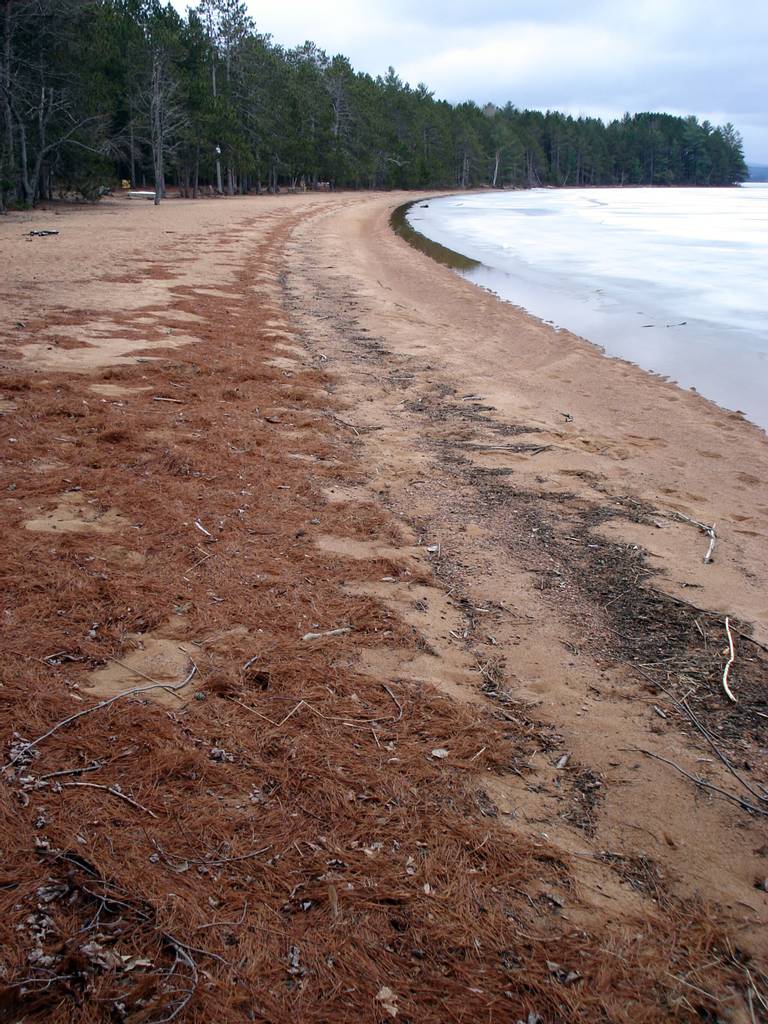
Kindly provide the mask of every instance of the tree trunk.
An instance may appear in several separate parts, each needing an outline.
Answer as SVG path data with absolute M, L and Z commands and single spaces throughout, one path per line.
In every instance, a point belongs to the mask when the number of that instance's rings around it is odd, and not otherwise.
M 134 132 L 133 113 L 132 104 L 129 107 L 129 134 L 130 164 L 129 175 L 131 187 L 135 187 L 136 180 L 135 161 L 135 149 Z
M 153 160 L 155 187 L 154 205 L 159 205 L 164 193 L 164 146 L 163 113 L 162 107 L 163 99 L 163 70 L 162 63 L 159 53 L 153 55 L 151 97 L 151 125 Z
M 31 207 L 34 203 L 34 189 L 30 181 L 28 162 L 27 142 L 26 129 L 22 122 L 17 119 L 17 124 L 19 135 L 20 163 L 21 181 L 25 205 Z
M 220 156 L 220 148 L 217 144 L 215 148 L 216 156 L 215 166 L 216 176 L 216 189 L 218 194 L 223 194 L 222 176 Z M 216 68 L 216 58 L 214 57 L 211 66 L 212 94 L 215 101 L 218 98 Z
M 462 189 L 466 189 L 469 183 L 470 165 L 470 160 L 469 153 L 465 150 L 462 155 L 462 159 L 460 177 L 460 186 Z
M 13 119 L 11 109 L 11 4 L 6 2 L 4 16 L 4 40 L 2 62 L 2 74 L 0 78 L 2 82 L 3 110 L 3 115 L 5 134 L 5 144 L 0 155 L 0 179 L 6 176 L 9 181 L 13 175 L 14 157 L 14 142 Z M 0 210 L 4 210 L 4 199 L 2 187 L 0 190 Z M 6 174 L 1 173 L 7 168 Z

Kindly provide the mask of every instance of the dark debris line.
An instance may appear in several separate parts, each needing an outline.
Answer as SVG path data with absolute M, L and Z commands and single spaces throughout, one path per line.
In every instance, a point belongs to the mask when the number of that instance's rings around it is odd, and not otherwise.
M 743 740 L 754 748 L 753 759 L 765 762 L 766 724 L 768 720 L 768 656 L 758 645 L 742 642 L 732 678 L 739 697 L 737 705 L 724 701 L 721 684 L 726 638 L 723 616 L 701 610 L 653 589 L 654 570 L 648 564 L 646 552 L 637 546 L 619 544 L 594 533 L 594 528 L 617 518 L 649 526 L 658 515 L 653 509 L 629 498 L 611 498 L 590 480 L 597 493 L 595 503 L 587 507 L 570 492 L 549 493 L 519 490 L 501 477 L 512 477 L 514 469 L 476 467 L 457 450 L 461 442 L 429 441 L 436 458 L 477 495 L 472 512 L 478 516 L 514 514 L 518 528 L 498 531 L 517 551 L 535 559 L 546 555 L 546 570 L 539 589 L 546 590 L 557 580 L 576 590 L 604 625 L 598 644 L 586 642 L 596 656 L 620 661 L 638 672 L 653 691 L 663 695 L 662 686 L 678 698 L 685 696 L 703 722 L 733 756 L 744 761 Z M 409 411 L 425 416 L 434 423 L 471 418 L 461 406 L 429 396 L 408 404 Z M 479 414 L 477 420 L 496 434 L 515 436 L 533 431 L 523 425 L 499 423 Z M 748 626 L 731 619 L 735 628 L 744 634 Z M 696 735 L 685 715 L 680 718 L 686 729 Z M 523 453 L 529 446 L 513 446 Z M 750 770 L 761 767 L 748 762 Z

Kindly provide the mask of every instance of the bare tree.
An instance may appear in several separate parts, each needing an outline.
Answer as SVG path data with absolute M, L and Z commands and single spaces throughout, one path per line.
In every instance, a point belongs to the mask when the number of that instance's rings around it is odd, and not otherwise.
M 96 152 L 94 132 L 101 124 L 101 117 L 84 112 L 78 101 L 79 83 L 75 70 L 67 67 L 57 56 L 76 35 L 79 19 L 88 14 L 93 0 L 5 0 L 0 24 L 0 99 L 3 127 L 0 149 L 0 177 L 10 184 L 10 192 L 31 207 L 40 194 L 43 184 L 43 167 L 53 161 L 64 145 L 78 145 Z
M 155 191 L 154 202 L 157 206 L 165 195 L 167 160 L 174 155 L 181 142 L 181 134 L 189 120 L 182 101 L 176 72 L 174 46 L 177 39 L 178 17 L 170 7 L 161 8 L 154 0 L 150 0 L 144 12 L 143 29 L 146 46 L 146 59 L 136 78 L 135 91 L 131 104 L 138 114 L 138 125 L 131 124 L 131 146 L 137 139 L 148 145 L 151 151 Z

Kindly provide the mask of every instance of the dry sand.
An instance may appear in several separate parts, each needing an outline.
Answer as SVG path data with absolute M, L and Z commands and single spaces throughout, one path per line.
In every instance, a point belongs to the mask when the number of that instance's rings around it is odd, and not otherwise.
M 500 302 L 410 248 L 389 230 L 389 212 L 407 196 L 342 194 L 139 204 L 115 199 L 93 209 L 41 211 L 1 221 L 0 441 L 4 450 L 2 743 L 38 735 L 79 708 L 151 680 L 174 686 L 191 660 L 199 669 L 182 699 L 166 688 L 88 716 L 7 772 L 3 800 L 21 823 L 6 843 L 9 1006 L 27 1019 L 94 1020 L 122 985 L 130 1019 L 190 1019 L 253 1020 L 406 1019 L 693 1020 L 706 1010 L 736 1021 L 758 1019 L 766 941 L 766 760 L 768 447 L 763 433 L 743 420 Z M 125 902 L 129 939 L 115 904 L 100 904 L 113 932 L 89 936 L 100 948 L 72 959 L 83 922 L 93 922 L 95 879 Z M 184 977 L 182 995 L 145 964 L 127 980 L 111 953 L 138 953 Z M 90 764 L 102 788 L 52 791 L 46 773 Z M 46 877 L 65 887 L 46 907 L 56 926 L 25 925 Z M 719 685 L 728 653 L 724 615 L 737 631 L 732 706 Z M 36 948 L 70 981 L 47 985 L 28 965 Z M 718 527 L 714 562 L 703 564 L 709 538 L 679 515 Z M 732 795 L 731 801 L 684 778 L 679 768 Z M 24 236 L 40 226 L 60 229 L 54 237 Z M 304 634 L 351 630 L 303 642 Z M 363 894 L 387 891 L 387 906 Z

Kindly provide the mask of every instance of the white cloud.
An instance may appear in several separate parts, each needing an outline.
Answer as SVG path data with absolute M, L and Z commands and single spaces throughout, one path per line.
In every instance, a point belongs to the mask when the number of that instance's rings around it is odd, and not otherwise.
M 563 0 L 488 0 L 480 6 L 458 0 L 374 0 L 339 0 L 331 6 L 312 0 L 248 0 L 260 31 L 271 33 L 277 42 L 292 47 L 310 38 L 330 54 L 345 53 L 357 69 L 379 75 L 391 65 L 412 85 L 423 80 L 441 99 L 510 102 L 521 107 L 561 109 L 602 116 L 632 111 L 663 110 L 707 116 L 706 111 L 720 111 L 719 121 L 732 120 L 744 134 L 748 159 L 768 163 L 768 114 L 764 106 L 768 88 L 768 4 L 763 0 L 744 0 L 738 7 L 718 0 L 636 0 L 624 4 L 611 0 L 585 0 L 579 5 Z M 185 0 L 173 0 L 181 10 Z
M 506 97 L 515 101 L 515 95 L 533 90 L 551 92 L 553 83 L 558 83 L 555 92 L 564 89 L 568 92 L 578 91 L 579 82 L 599 67 L 604 74 L 614 76 L 637 58 L 626 41 L 607 30 L 583 25 L 544 25 L 532 23 L 496 26 L 491 33 L 475 29 L 469 33 L 469 41 L 457 46 L 448 46 L 439 52 L 410 60 L 400 69 L 404 77 L 410 80 L 423 79 L 441 95 L 454 99 L 466 98 L 468 94 L 479 101 L 493 92 L 495 99 L 500 99 L 499 90 L 506 90 Z

